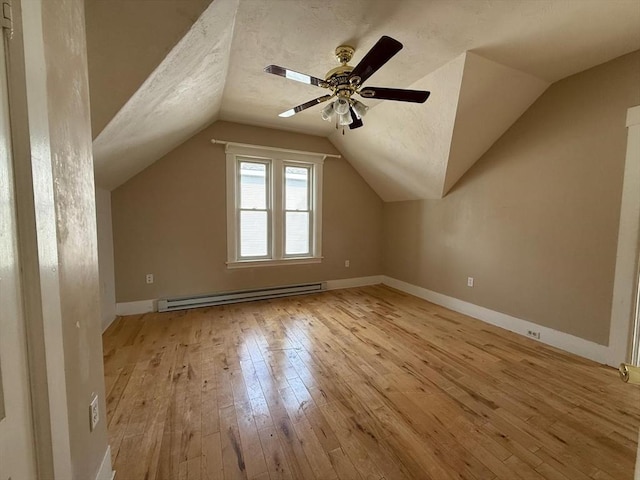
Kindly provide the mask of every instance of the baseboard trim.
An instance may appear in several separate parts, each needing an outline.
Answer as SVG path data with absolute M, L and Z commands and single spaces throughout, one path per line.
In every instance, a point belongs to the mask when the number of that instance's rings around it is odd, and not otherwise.
M 383 282 L 383 276 L 379 275 L 375 276 L 359 277 L 327 281 L 325 282 L 327 290 L 333 290 L 366 286 L 379 284 Z
M 115 321 L 117 317 L 117 313 L 116 315 L 115 315 L 108 321 L 103 323 L 102 326 L 102 333 L 104 333 L 109 327 Z
M 108 446 L 104 456 L 100 467 L 94 480 L 113 480 L 115 477 L 115 471 L 112 470 L 110 445 Z
M 119 303 L 116 304 L 116 315 L 121 316 L 132 315 L 153 312 L 157 310 L 156 303 L 158 302 L 154 299 L 148 299 L 150 300 L 145 300 L 129 302 Z
M 458 312 L 521 335 L 526 336 L 527 329 L 541 332 L 541 337 L 538 341 L 600 363 L 615 366 L 611 360 L 611 353 L 609 347 L 599 344 L 562 332 L 483 307 L 436 292 L 387 276 L 383 276 L 382 283 L 396 289 Z
M 116 312 L 117 316 L 136 315 L 157 311 L 157 299 L 142 300 L 130 302 L 116 303 Z M 378 284 L 382 283 L 382 275 L 375 276 L 359 277 L 325 281 L 327 291 L 328 290 L 351 288 Z

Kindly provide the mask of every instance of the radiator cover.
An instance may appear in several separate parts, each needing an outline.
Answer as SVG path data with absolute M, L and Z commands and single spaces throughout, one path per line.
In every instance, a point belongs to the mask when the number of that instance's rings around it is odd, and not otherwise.
M 266 288 L 225 292 L 194 296 L 175 297 L 158 300 L 158 311 L 163 312 L 219 305 L 275 298 L 312 293 L 326 290 L 326 284 L 323 282 L 314 283 L 273 287 Z

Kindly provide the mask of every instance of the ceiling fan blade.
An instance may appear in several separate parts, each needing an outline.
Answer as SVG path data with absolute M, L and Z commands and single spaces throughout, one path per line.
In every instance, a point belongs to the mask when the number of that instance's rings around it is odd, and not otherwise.
M 352 118 L 352 122 L 353 123 L 349 124 L 349 129 L 355 129 L 363 126 L 363 124 L 362 119 L 358 118 L 358 117 L 352 107 L 350 107 L 350 113 Z
M 300 105 L 294 107 L 286 111 L 279 114 L 279 116 L 284 118 L 293 116 L 293 115 L 318 104 L 326 101 L 330 99 L 334 95 L 325 95 L 312 100 L 311 100 Z
M 327 82 L 316 77 L 311 76 L 288 69 L 280 66 L 274 65 L 270 65 L 265 67 L 264 71 L 269 73 L 307 84 L 319 86 L 325 88 L 328 86 Z
M 358 93 L 363 97 L 384 100 L 389 100 L 418 103 L 424 103 L 430 95 L 430 91 L 411 90 L 390 88 L 374 87 L 365 87 Z
M 356 84 L 361 85 L 382 66 L 404 47 L 402 44 L 393 38 L 383 35 L 380 39 L 363 58 L 353 70 L 350 75 L 350 79 L 359 78 Z

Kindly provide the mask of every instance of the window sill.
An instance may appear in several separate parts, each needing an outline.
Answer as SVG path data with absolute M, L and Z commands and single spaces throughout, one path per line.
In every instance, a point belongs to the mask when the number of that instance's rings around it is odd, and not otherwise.
M 227 268 L 229 269 L 248 268 L 268 266 L 283 266 L 288 265 L 311 264 L 316 264 L 322 262 L 323 257 L 296 257 L 294 258 L 290 258 L 275 260 L 268 259 L 262 260 L 249 260 L 226 262 Z

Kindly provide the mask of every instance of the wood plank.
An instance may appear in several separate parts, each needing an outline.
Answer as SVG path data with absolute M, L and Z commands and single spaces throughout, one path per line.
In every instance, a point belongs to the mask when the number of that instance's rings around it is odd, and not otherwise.
M 337 448 L 330 451 L 329 454 L 330 461 L 340 480 L 359 480 L 363 478 L 358 472 L 352 463 L 342 449 L 343 448 Z
M 271 480 L 293 480 L 294 478 L 290 467 L 286 459 L 278 438 L 278 434 L 274 426 L 259 430 L 259 434 L 264 455 L 267 464 L 268 470 Z
M 220 432 L 217 432 L 203 437 L 202 442 L 202 447 L 201 476 L 203 480 L 223 480 L 223 474 L 222 447 L 221 443 Z
M 224 479 L 247 479 L 246 465 L 245 460 L 245 453 L 242 449 L 236 417 L 236 413 L 234 405 L 230 405 L 220 410 L 222 457 L 224 473 Z

